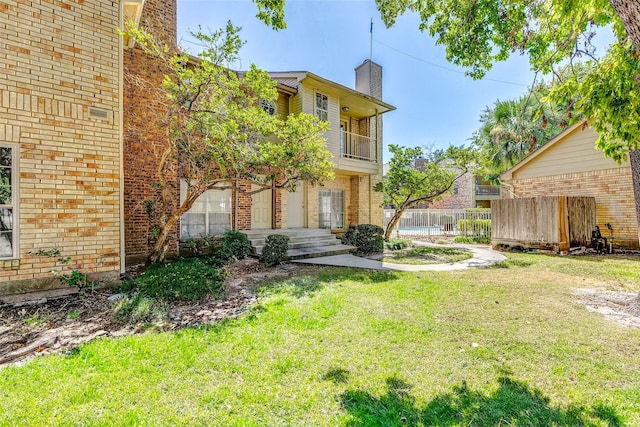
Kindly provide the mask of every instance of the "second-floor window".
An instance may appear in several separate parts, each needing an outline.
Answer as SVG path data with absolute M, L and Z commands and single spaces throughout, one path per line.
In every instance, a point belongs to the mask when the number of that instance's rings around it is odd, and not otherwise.
M 328 97 L 322 93 L 316 92 L 315 97 L 315 115 L 322 121 L 328 121 Z

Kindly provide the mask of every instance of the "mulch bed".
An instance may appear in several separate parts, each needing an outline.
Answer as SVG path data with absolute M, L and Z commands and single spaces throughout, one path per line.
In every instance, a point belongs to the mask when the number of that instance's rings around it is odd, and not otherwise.
M 20 306 L 0 305 L 0 366 L 18 362 L 34 355 L 67 352 L 80 345 L 99 337 L 116 337 L 140 333 L 150 330 L 140 325 L 133 325 L 113 315 L 116 302 L 108 300 L 117 292 L 112 289 L 104 289 L 82 294 L 75 294 L 53 299 L 42 299 Z M 307 267 L 291 264 L 286 264 L 271 268 L 265 268 L 254 259 L 245 259 L 227 266 L 227 279 L 223 296 L 219 298 L 209 297 L 196 302 L 178 302 L 171 304 L 167 321 L 160 325 L 154 325 L 152 330 L 170 330 L 213 323 L 220 320 L 237 316 L 247 311 L 255 300 L 254 290 L 262 282 L 273 277 L 289 277 L 296 271 Z

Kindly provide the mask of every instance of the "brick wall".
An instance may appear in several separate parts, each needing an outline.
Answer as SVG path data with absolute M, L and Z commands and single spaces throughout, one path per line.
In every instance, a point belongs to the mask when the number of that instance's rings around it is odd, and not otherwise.
M 152 184 L 158 181 L 158 167 L 161 156 L 168 145 L 166 114 L 166 99 L 163 92 L 158 90 L 166 73 L 160 61 L 146 54 L 137 47 L 125 49 L 123 55 L 124 77 L 124 171 L 125 193 L 124 197 L 125 213 L 125 249 L 127 265 L 143 261 L 146 257 L 153 241 L 150 219 L 147 209 L 156 198 L 156 191 Z M 152 33 L 158 40 L 171 46 L 176 46 L 176 0 L 147 0 L 144 5 L 140 25 Z M 177 250 L 178 224 L 171 231 L 171 237 L 169 241 L 170 253 Z M 175 183 L 175 191 L 173 195 L 175 203 L 179 203 L 177 172 L 169 174 L 169 181 Z
M 441 200 L 437 200 L 429 203 L 427 207 L 435 209 L 458 209 L 475 208 L 474 202 L 475 182 L 475 176 L 471 173 L 466 173 L 455 181 L 457 188 L 457 192 L 455 193 L 444 195 Z
M 240 190 L 237 195 L 237 213 L 234 207 L 234 224 L 237 220 L 236 229 L 241 230 L 251 230 L 251 225 L 252 217 L 251 213 L 252 197 L 249 193 L 253 185 L 249 182 L 239 183 Z M 234 192 L 233 197 L 236 197 Z M 235 204 L 235 198 L 234 199 L 233 198 Z
M 614 243 L 616 238 L 622 239 L 618 242 L 621 246 L 638 247 L 638 233 L 630 168 L 629 167 L 558 175 L 536 178 L 522 179 L 515 179 L 507 184 L 512 186 L 511 190 L 519 197 L 554 196 L 591 196 L 596 198 L 596 221 L 605 236 L 609 235 L 604 223 L 610 222 L 614 229 Z
M 64 268 L 80 270 L 108 280 L 118 276 L 120 268 L 120 187 L 119 38 L 115 30 L 119 24 L 119 3 L 108 0 L 87 0 L 80 2 L 53 2 L 49 0 L 14 1 L 0 1 L 0 141 L 17 144 L 19 152 L 19 252 L 15 260 L 0 260 L 0 293 L 22 292 L 42 285 L 59 286 L 52 278 L 51 270 Z M 54 259 L 30 254 L 39 250 L 50 250 L 55 247 L 72 261 L 65 267 L 57 266 Z M 106 114 L 104 119 L 90 117 L 89 107 L 97 108 Z
M 371 214 L 370 223 L 373 224 L 378 225 L 382 227 L 384 223 L 384 211 L 383 207 L 384 197 L 383 192 L 373 191 L 371 193 L 371 198 L 370 202 L 371 206 Z M 372 188 L 379 182 L 382 180 L 382 175 L 381 174 L 377 175 L 371 175 L 371 182 Z

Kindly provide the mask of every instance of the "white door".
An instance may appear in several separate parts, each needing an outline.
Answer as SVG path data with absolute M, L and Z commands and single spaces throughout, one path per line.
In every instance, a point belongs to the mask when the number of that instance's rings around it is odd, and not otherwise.
M 305 197 L 305 188 L 304 183 L 299 183 L 295 192 L 287 192 L 287 228 L 301 228 L 305 227 L 305 214 L 306 210 Z
M 252 196 L 252 222 L 251 229 L 268 229 L 272 228 L 272 191 L 269 189 L 257 193 Z M 256 190 L 260 187 L 254 186 L 252 190 Z

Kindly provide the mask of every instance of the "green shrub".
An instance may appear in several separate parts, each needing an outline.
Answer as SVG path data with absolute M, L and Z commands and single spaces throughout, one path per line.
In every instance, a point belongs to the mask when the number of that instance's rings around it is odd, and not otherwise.
M 485 236 L 490 235 L 491 227 L 491 219 L 459 219 L 457 226 L 459 232 L 463 233 L 468 236 L 481 237 Z
M 193 301 L 201 299 L 209 294 L 218 294 L 222 289 L 225 277 L 223 273 L 218 269 L 214 261 L 198 258 L 185 258 L 163 263 L 159 263 L 149 266 L 136 280 L 138 291 L 142 296 L 168 301 L 179 300 L 189 300 Z
M 385 249 L 393 251 L 400 250 L 404 249 L 408 247 L 410 243 L 410 240 L 406 239 L 398 238 L 390 238 L 388 242 L 384 242 L 384 247 Z
M 289 247 L 289 236 L 275 234 L 267 236 L 260 258 L 261 263 L 267 266 L 274 266 L 287 259 L 287 254 Z
M 354 227 L 350 226 L 342 238 L 342 242 L 347 245 L 356 246 L 356 250 L 355 255 L 369 255 L 383 252 L 383 236 L 384 230 L 379 226 L 371 224 L 361 224 Z
M 219 237 L 205 234 L 203 234 L 196 238 L 190 237 L 182 241 L 181 242 L 181 250 L 183 247 L 186 251 L 186 253 L 182 251 L 179 253 L 184 256 L 200 256 L 209 255 L 215 252 L 219 245 Z
M 226 230 L 223 235 L 220 241 L 218 250 L 216 255 L 224 262 L 235 259 L 243 259 L 252 253 L 252 249 L 250 243 L 246 234 L 235 230 Z

